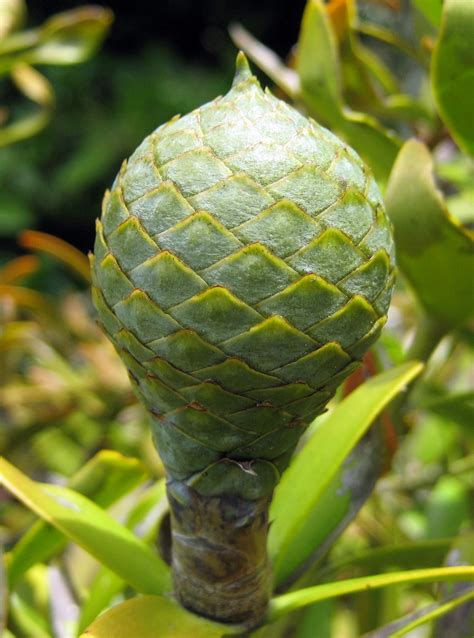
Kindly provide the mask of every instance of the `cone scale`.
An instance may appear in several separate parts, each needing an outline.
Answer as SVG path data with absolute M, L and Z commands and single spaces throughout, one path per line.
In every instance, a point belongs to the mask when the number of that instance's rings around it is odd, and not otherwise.
M 146 138 L 120 170 L 110 192 L 106 192 L 92 260 L 94 300 L 102 326 L 124 361 L 137 394 L 149 413 L 155 442 L 167 472 L 172 525 L 172 565 L 176 597 L 188 608 L 219 621 L 257 626 L 264 616 L 270 592 L 271 574 L 266 552 L 268 509 L 273 491 L 307 425 L 322 412 L 340 383 L 355 369 L 364 353 L 377 339 L 384 324 L 394 281 L 393 240 L 377 184 L 356 153 L 324 128 L 261 88 L 241 53 L 231 91 L 187 115 L 164 124 Z

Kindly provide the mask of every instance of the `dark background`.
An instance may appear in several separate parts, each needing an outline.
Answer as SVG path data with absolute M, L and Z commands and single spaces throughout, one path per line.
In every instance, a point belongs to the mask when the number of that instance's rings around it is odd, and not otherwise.
M 0 150 L 0 262 L 22 252 L 16 242 L 17 234 L 26 228 L 34 228 L 59 236 L 86 252 L 92 248 L 94 236 L 94 220 L 99 214 L 103 192 L 111 183 L 123 159 L 129 156 L 147 134 L 177 113 L 184 114 L 228 90 L 232 77 L 236 50 L 228 34 L 229 23 L 239 22 L 282 57 L 286 56 L 297 39 L 305 0 L 240 0 L 232 3 L 219 0 L 171 0 L 152 2 L 142 0 L 104 3 L 115 12 L 115 19 L 105 43 L 90 61 L 76 66 L 39 68 L 53 84 L 56 94 L 56 111 L 50 126 L 33 138 Z M 86 4 L 72 0 L 42 2 L 34 0 L 28 3 L 27 27 L 37 26 L 53 14 Z M 5 81 L 0 82 L 0 102 L 19 112 L 32 107 Z
M 227 28 L 232 21 L 241 22 L 259 38 L 283 56 L 296 40 L 305 0 L 240 0 L 236 2 L 220 0 L 142 0 L 103 3 L 115 12 L 116 20 L 105 48 L 109 51 L 126 55 L 141 50 L 145 44 L 159 42 L 167 45 L 184 58 L 190 60 L 198 60 L 210 65 L 215 64 L 229 44 Z M 59 1 L 42 2 L 34 1 L 28 3 L 31 17 L 37 22 L 44 20 L 48 15 L 76 7 L 82 4 L 73 0 Z

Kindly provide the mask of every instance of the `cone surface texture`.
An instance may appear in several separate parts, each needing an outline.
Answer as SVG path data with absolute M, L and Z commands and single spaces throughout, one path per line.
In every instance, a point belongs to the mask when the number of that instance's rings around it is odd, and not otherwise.
M 102 324 L 128 368 L 135 389 L 151 415 L 154 437 L 170 478 L 210 497 L 232 494 L 251 501 L 270 495 L 305 428 L 325 407 L 339 385 L 379 335 L 385 321 L 394 280 L 394 260 L 391 230 L 377 185 L 359 156 L 331 133 L 267 91 L 263 91 L 240 54 L 234 83 L 229 93 L 180 118 L 174 118 L 147 137 L 122 168 L 104 202 L 93 258 L 94 301 Z

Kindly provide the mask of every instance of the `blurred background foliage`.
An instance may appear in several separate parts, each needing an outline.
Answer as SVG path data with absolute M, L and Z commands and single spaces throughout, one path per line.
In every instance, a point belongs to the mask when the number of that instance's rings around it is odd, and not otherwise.
M 43 481 L 71 485 L 105 507 L 130 492 L 113 513 L 136 524 L 158 505 L 141 534 L 152 540 L 163 516 L 163 490 L 153 493 L 150 480 L 163 477 L 162 465 L 153 447 L 143 411 L 134 399 L 123 365 L 95 323 L 88 291 L 89 275 L 86 253 L 91 248 L 102 195 L 124 159 L 151 130 L 177 113 L 184 113 L 226 91 L 233 73 L 234 43 L 245 50 L 276 94 L 291 100 L 354 145 L 378 174 L 394 224 L 400 271 L 387 328 L 361 373 L 344 388 L 344 395 L 367 377 L 415 356 L 429 363 L 424 376 L 380 420 L 385 445 L 375 451 L 386 468 L 376 490 L 333 548 L 320 574 L 307 582 L 321 582 L 328 574 L 357 575 L 396 566 L 405 567 L 473 562 L 458 537 L 472 530 L 474 481 L 473 307 L 472 230 L 474 222 L 472 139 L 465 125 L 467 114 L 455 109 L 459 98 L 443 88 L 445 50 L 438 50 L 442 0 L 374 0 L 315 2 L 240 1 L 237 5 L 216 1 L 110 2 L 110 9 L 81 8 L 79 2 L 27 2 L 0 0 L 0 155 L 0 452 L 28 475 Z M 67 624 L 62 603 L 69 601 L 82 629 L 109 603 L 128 596 L 123 581 L 109 583 L 104 596 L 95 597 L 90 593 L 108 578 L 86 554 L 70 545 L 62 557 L 62 580 L 52 608 L 45 603 L 45 554 L 29 572 L 21 562 L 32 546 L 20 539 L 35 517 L 4 491 L 0 492 L 0 539 L 13 554 L 18 575 L 10 605 L 9 628 L 17 638 L 47 635 L 70 636 L 56 629 Z M 439 591 L 426 587 L 396 587 L 310 608 L 294 628 L 296 638 L 316 638 L 313 627 L 320 626 L 320 638 L 354 638 L 437 600 Z M 453 627 L 430 624 L 416 637 L 470 638 L 459 632 L 473 606 Z M 120 479 L 111 499 L 94 484 L 97 468 Z M 427 236 L 437 237 L 436 250 L 424 262 L 421 247 Z M 408 547 L 390 563 L 390 547 Z M 374 485 L 361 485 L 362 502 Z M 124 456 L 102 457 L 105 448 Z M 449 55 L 449 71 L 461 68 Z M 56 11 L 73 11 L 49 22 Z M 305 9 L 298 49 L 294 48 Z M 346 524 L 354 517 L 360 504 L 352 510 Z M 462 85 L 467 98 L 470 84 Z

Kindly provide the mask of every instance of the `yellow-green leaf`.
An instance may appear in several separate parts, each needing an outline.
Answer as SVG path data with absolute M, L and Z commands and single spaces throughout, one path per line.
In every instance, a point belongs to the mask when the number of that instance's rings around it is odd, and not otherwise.
M 158 596 L 144 596 L 131 599 L 113 608 L 101 616 L 82 634 L 80 638 L 220 638 L 231 633 L 237 633 L 229 625 L 224 626 L 195 615 L 185 610 L 172 600 Z
M 377 416 L 398 393 L 422 371 L 422 363 L 410 362 L 372 378 L 357 389 L 341 402 L 314 433 L 299 455 L 293 460 L 277 488 L 270 512 L 272 523 L 269 534 L 269 550 L 273 565 L 276 582 L 283 582 L 315 551 L 314 539 L 319 537 L 319 505 L 339 472 L 343 462 Z
M 69 487 L 86 496 L 101 507 L 108 507 L 145 480 L 144 468 L 138 460 L 125 457 L 118 452 L 103 450 L 87 462 L 70 480 Z M 23 574 L 35 563 L 47 561 L 54 555 L 61 551 L 67 543 L 67 539 L 60 531 L 41 520 L 36 522 L 20 539 L 8 556 L 8 579 L 10 588 L 14 587 Z
M 293 611 L 320 601 L 338 597 L 349 594 L 383 588 L 398 584 L 414 584 L 418 583 L 467 581 L 474 582 L 474 566 L 469 566 L 414 570 L 374 575 L 318 585 L 278 596 L 271 601 L 268 620 L 273 621 L 284 615 Z
M 33 481 L 4 459 L 0 457 L 0 483 L 28 507 L 44 520 L 52 525 L 121 577 L 139 592 L 158 594 L 170 590 L 170 579 L 168 566 L 142 541 L 129 530 L 114 519 L 104 510 L 79 493 L 56 485 L 44 484 Z

